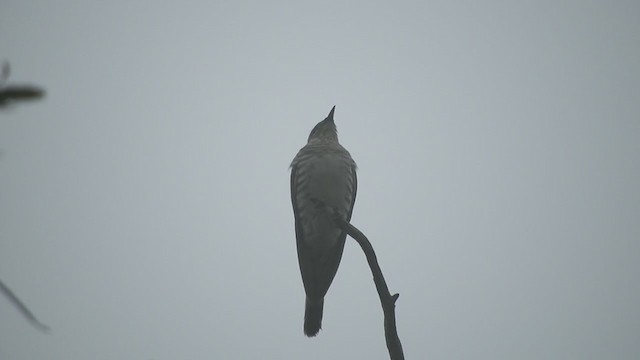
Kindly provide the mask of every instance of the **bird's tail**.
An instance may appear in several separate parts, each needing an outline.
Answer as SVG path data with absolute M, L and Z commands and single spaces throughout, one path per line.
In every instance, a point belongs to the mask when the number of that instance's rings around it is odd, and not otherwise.
M 311 337 L 316 336 L 321 328 L 321 324 L 323 313 L 323 307 L 324 299 L 322 298 L 318 300 L 307 297 L 306 300 L 305 310 L 304 325 L 304 332 L 306 336 Z

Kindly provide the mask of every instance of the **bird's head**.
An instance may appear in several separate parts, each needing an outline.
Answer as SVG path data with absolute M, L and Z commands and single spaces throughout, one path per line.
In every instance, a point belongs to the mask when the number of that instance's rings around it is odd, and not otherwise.
M 317 142 L 338 142 L 337 129 L 333 118 L 335 107 L 334 106 L 326 118 L 318 123 L 312 130 L 310 134 L 308 139 L 308 143 Z

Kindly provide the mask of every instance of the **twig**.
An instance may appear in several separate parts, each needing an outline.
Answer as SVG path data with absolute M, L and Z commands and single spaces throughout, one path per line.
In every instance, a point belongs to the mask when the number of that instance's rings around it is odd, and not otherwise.
M 391 360 L 404 360 L 404 356 L 401 343 L 397 333 L 395 314 L 395 303 L 399 296 L 398 292 L 391 296 L 373 248 L 371 244 L 364 234 L 354 226 L 342 219 L 336 217 L 335 220 L 339 228 L 347 232 L 348 235 L 358 242 L 364 252 L 370 267 L 383 310 L 384 316 L 385 339 Z
M 14 101 L 19 100 L 33 100 L 42 98 L 45 94 L 44 90 L 38 87 L 29 85 L 14 86 L 4 86 L 10 74 L 10 66 L 8 61 L 3 61 L 0 71 L 0 109 Z M 0 280 L 0 292 L 6 296 L 10 301 L 29 322 L 35 327 L 41 331 L 45 332 L 49 332 L 49 327 L 39 321 L 20 299 Z
M 2 63 L 2 67 L 0 71 L 0 86 L 4 85 L 10 74 L 10 65 L 8 61 L 4 60 Z
M 37 86 L 27 85 L 12 85 L 10 86 L 0 87 L 0 108 L 8 105 L 14 102 L 21 101 L 29 101 L 38 100 L 44 97 L 45 91 Z
M 11 290 L 0 279 L 0 292 L 2 292 L 19 311 L 31 324 L 39 330 L 45 332 L 49 332 L 49 327 L 38 320 L 33 314 Z
M 5 86 L 11 71 L 10 70 L 10 65 L 8 61 L 3 61 L 0 73 L 0 108 L 6 107 L 14 102 L 21 101 L 28 101 L 39 100 L 45 96 L 45 92 L 42 88 L 32 85 L 11 85 Z

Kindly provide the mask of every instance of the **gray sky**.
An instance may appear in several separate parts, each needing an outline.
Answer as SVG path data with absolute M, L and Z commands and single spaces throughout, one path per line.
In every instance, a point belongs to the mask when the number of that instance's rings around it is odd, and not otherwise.
M 0 276 L 54 332 L 46 336 L 32 328 L 4 298 L 0 298 L 0 358 L 4 360 L 331 359 L 386 359 L 380 304 L 364 257 L 355 242 L 348 242 L 339 272 L 326 298 L 323 329 L 317 338 L 308 339 L 302 334 L 304 293 L 297 263 L 287 167 L 312 128 L 335 105 L 340 140 L 359 164 L 359 191 L 352 220 L 372 241 L 392 292 L 401 293 L 397 306 L 398 330 L 408 359 L 636 359 L 640 357 L 640 37 L 640 6 L 637 1 L 433 2 L 380 3 L 364 2 L 166 2 L 152 5 L 126 1 L 15 1 L 0 4 L 0 56 L 12 62 L 12 82 L 33 82 L 48 91 L 45 101 L 15 106 L 0 115 Z

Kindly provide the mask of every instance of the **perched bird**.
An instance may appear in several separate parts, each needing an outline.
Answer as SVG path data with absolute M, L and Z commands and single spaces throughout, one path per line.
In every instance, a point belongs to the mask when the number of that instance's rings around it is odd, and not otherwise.
M 304 326 L 304 334 L 309 337 L 315 336 L 320 331 L 323 312 L 324 297 L 336 274 L 343 252 L 346 236 L 346 232 L 337 227 L 333 220 L 336 216 L 348 222 L 351 217 L 357 190 L 356 164 L 346 149 L 339 144 L 334 117 L 335 105 L 327 117 L 316 125 L 310 133 L 307 144 L 297 154 L 291 163 L 291 195 L 294 214 L 298 259 L 306 295 Z

